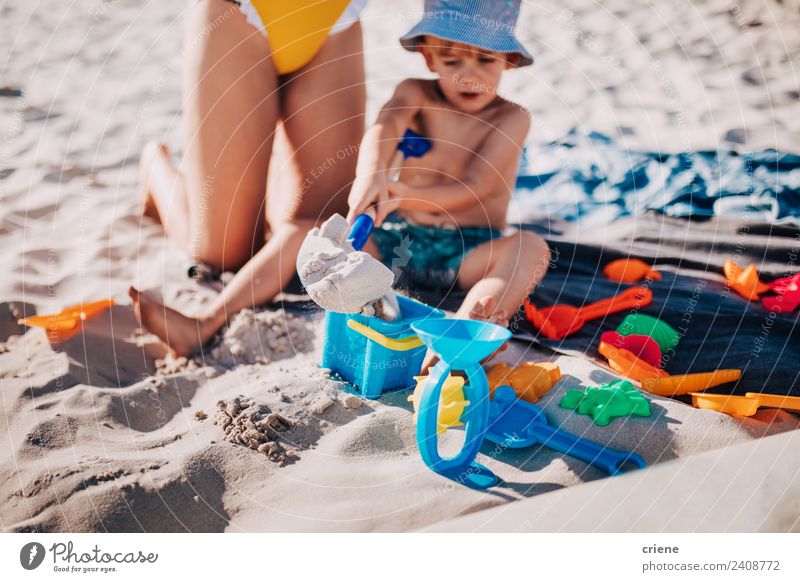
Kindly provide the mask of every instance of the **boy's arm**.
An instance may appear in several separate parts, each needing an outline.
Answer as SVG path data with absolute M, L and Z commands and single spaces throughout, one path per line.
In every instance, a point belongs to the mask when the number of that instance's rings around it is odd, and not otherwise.
M 360 146 L 355 180 L 348 199 L 350 209 L 347 218 L 349 222 L 374 204 L 386 203 L 388 196 L 388 175 L 389 165 L 396 151 L 399 141 L 424 103 L 424 93 L 419 81 L 410 79 L 399 84 L 392 97 L 382 108 L 375 123 L 366 131 Z M 380 224 L 381 213 L 379 209 L 376 223 Z
M 525 138 L 530 127 L 530 118 L 528 112 L 514 105 L 505 116 L 497 122 L 495 129 L 486 139 L 476 152 L 462 179 L 447 184 L 430 186 L 410 186 L 399 183 L 390 185 L 391 192 L 402 199 L 399 206 L 404 209 L 430 212 L 457 211 L 470 208 L 492 193 L 497 191 L 498 183 L 504 180 L 505 170 L 512 161 L 516 166 L 519 162 Z

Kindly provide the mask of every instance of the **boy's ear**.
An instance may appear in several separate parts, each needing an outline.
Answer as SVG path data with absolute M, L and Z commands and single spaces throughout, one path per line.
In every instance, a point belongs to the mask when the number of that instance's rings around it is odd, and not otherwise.
M 518 64 L 522 56 L 518 53 L 511 53 L 506 55 L 506 62 L 505 69 L 515 68 Z
M 426 65 L 431 72 L 435 72 L 433 66 L 433 56 L 431 51 L 429 47 L 425 45 L 425 40 L 419 40 L 417 47 L 419 52 L 421 53 L 425 60 Z

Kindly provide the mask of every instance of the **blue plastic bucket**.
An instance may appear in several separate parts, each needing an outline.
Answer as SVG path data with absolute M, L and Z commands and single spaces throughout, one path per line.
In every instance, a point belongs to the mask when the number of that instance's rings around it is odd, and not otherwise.
M 446 315 L 441 311 L 409 298 L 398 296 L 400 315 L 399 321 L 388 321 L 359 314 L 345 314 L 330 312 L 326 313 L 325 334 L 321 367 L 327 368 L 358 388 L 364 397 L 374 399 L 380 397 L 383 392 L 414 387 L 417 383 L 414 379 L 420 372 L 426 349 L 411 328 L 411 324 L 429 318 L 442 318 Z

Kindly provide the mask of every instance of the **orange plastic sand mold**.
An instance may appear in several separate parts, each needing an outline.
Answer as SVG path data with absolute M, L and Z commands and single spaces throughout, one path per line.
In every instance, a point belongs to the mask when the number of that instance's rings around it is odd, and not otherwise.
M 637 258 L 624 258 L 612 261 L 606 265 L 603 272 L 606 278 L 610 280 L 625 283 L 635 283 L 645 279 L 658 280 L 662 280 L 662 275 L 657 271 L 653 270 L 652 266 Z
M 726 285 L 732 289 L 744 298 L 750 301 L 758 300 L 760 295 L 769 291 L 769 286 L 760 281 L 755 265 L 751 263 L 746 269 L 742 269 L 739 265 L 728 258 L 725 262 L 723 268 L 726 280 Z
M 643 389 L 653 394 L 666 397 L 671 396 L 683 395 L 702 391 L 712 387 L 736 381 L 741 378 L 741 370 L 735 369 L 719 369 L 711 372 L 677 375 L 659 378 L 649 378 L 641 381 Z
M 527 297 L 524 302 L 526 318 L 550 340 L 559 340 L 578 331 L 584 325 L 586 321 L 599 318 L 628 309 L 637 309 L 649 305 L 652 300 L 652 292 L 647 287 L 637 286 L 629 289 L 615 296 L 592 303 L 579 308 L 570 305 L 560 304 L 541 309 L 536 308 Z
M 642 382 L 648 379 L 660 378 L 664 378 L 668 377 L 667 372 L 657 367 L 651 365 L 631 352 L 621 348 L 617 348 L 611 345 L 601 341 L 599 345 L 599 351 L 608 361 L 611 368 L 618 373 L 635 381 Z
M 493 366 L 487 373 L 487 379 L 490 389 L 490 394 L 492 398 L 497 387 L 503 385 L 508 385 L 512 387 L 519 398 L 530 403 L 536 403 L 538 399 L 550 390 L 561 378 L 560 366 L 550 362 L 526 362 L 511 369 L 506 363 L 499 363 Z
M 693 406 L 699 408 L 716 411 L 735 416 L 754 416 L 760 407 L 778 408 L 795 412 L 800 412 L 800 397 L 792 397 L 780 395 L 747 392 L 744 396 L 737 396 L 722 394 L 691 393 Z

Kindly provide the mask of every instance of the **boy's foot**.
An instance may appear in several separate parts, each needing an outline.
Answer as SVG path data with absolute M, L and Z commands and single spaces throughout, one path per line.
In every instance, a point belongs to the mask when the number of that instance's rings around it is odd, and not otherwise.
M 503 327 L 508 327 L 509 323 L 509 319 L 505 312 L 497 309 L 497 304 L 496 299 L 492 296 L 488 296 L 479 300 L 473 307 L 469 313 L 468 318 L 474 320 L 485 321 L 499 325 Z M 427 375 L 432 367 L 437 363 L 439 359 L 434 353 L 429 350 L 422 365 L 421 375 Z M 498 348 L 495 353 L 505 350 L 508 346 L 507 341 Z M 486 360 L 490 359 L 494 354 L 486 357 Z
M 159 337 L 170 349 L 174 356 L 187 356 L 204 344 L 214 335 L 217 329 L 211 329 L 210 323 L 203 320 L 186 316 L 150 298 L 145 294 L 133 287 L 129 287 L 128 293 L 131 298 L 135 316 L 143 328 Z
M 473 307 L 468 316 L 470 319 L 490 322 L 504 327 L 508 327 L 509 323 L 508 315 L 502 310 L 498 310 L 496 299 L 492 296 L 488 296 L 479 300 Z
M 150 218 L 160 224 L 162 223 L 155 200 L 152 195 L 151 182 L 151 175 L 155 167 L 161 163 L 170 163 L 170 156 L 168 148 L 163 144 L 153 141 L 149 141 L 143 148 L 140 157 L 140 169 L 139 184 L 142 191 L 142 215 Z

